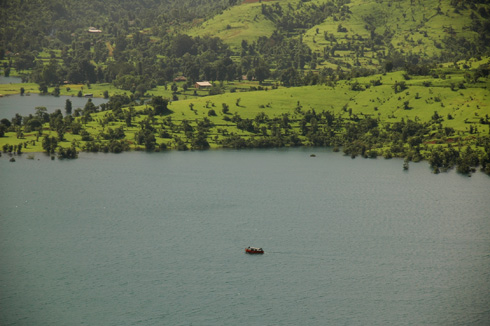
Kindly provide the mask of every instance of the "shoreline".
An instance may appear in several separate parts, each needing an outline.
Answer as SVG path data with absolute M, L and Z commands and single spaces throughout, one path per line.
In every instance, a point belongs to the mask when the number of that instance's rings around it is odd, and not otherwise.
M 38 161 L 42 160 L 61 161 L 74 161 L 87 154 L 92 155 L 104 155 L 106 154 L 121 155 L 125 153 L 133 153 L 152 154 L 176 152 L 186 152 L 188 153 L 214 151 L 231 151 L 235 152 L 250 151 L 257 151 L 280 150 L 286 151 L 290 149 L 311 149 L 311 151 L 304 150 L 306 156 L 312 159 L 317 158 L 319 154 L 313 150 L 317 149 L 331 153 L 339 154 L 342 156 L 348 157 L 351 155 L 338 151 L 334 151 L 332 147 L 321 147 L 299 146 L 298 147 L 264 148 L 244 148 L 240 149 L 226 148 L 215 148 L 196 150 L 198 149 L 191 149 L 184 151 L 173 149 L 168 149 L 159 151 L 131 150 L 118 153 L 110 152 L 93 152 L 79 151 L 76 158 L 65 158 L 59 157 L 58 153 L 52 154 L 48 154 L 45 152 L 22 152 L 21 154 L 13 153 L 1 153 L 0 162 L 4 156 L 6 160 L 14 159 L 13 164 L 19 159 Z M 401 172 L 408 172 L 409 170 L 408 164 L 412 163 L 415 164 L 426 164 L 431 174 L 436 174 L 454 172 L 469 177 L 478 172 L 490 177 L 480 166 L 474 168 L 468 173 L 459 173 L 456 166 L 447 168 L 435 169 L 431 167 L 428 159 L 423 159 L 416 162 L 412 161 L 408 162 L 402 157 L 372 157 L 360 156 L 359 158 L 373 160 L 397 160 L 403 162 Z M 357 158 L 351 156 L 351 160 Z

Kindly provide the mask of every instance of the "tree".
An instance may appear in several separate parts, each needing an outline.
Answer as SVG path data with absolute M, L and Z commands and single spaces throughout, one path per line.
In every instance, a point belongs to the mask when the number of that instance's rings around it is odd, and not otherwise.
M 94 83 L 97 81 L 97 76 L 95 72 L 95 67 L 88 59 L 84 58 L 77 58 L 68 66 L 68 80 L 74 83 L 83 83 L 87 82 Z
M 8 119 L 4 118 L 0 120 L 0 125 L 4 125 L 7 129 L 8 128 L 11 126 L 11 122 Z
M 348 31 L 347 28 L 343 27 L 340 23 L 337 28 L 337 32 L 347 33 L 346 32 Z
M 191 141 L 191 148 L 197 150 L 209 149 L 210 147 L 209 143 L 207 140 L 207 135 L 205 132 L 199 131 L 196 136 Z
M 282 71 L 280 76 L 281 82 L 282 82 L 284 86 L 296 86 L 300 84 L 300 77 L 297 70 L 295 68 L 291 67 L 287 69 Z
M 88 100 L 85 106 L 84 105 L 83 113 L 85 114 L 89 113 L 93 113 L 97 112 L 97 108 L 93 103 L 91 99 L 88 99 Z
M 101 62 L 105 62 L 109 54 L 109 52 L 104 42 L 99 41 L 95 43 L 94 48 L 94 60 L 96 63 Z
M 57 145 L 58 142 L 56 137 L 53 137 L 45 136 L 42 142 L 42 146 L 45 151 L 49 154 L 54 154 L 56 149 Z
M 161 115 L 167 114 L 171 112 L 168 108 L 169 99 L 164 99 L 164 98 L 160 96 L 153 96 L 150 102 L 149 103 L 154 109 L 156 114 Z
M 82 125 L 80 123 L 76 122 L 72 122 L 70 127 L 72 134 L 76 135 L 80 134 L 80 132 L 82 129 Z
M 40 88 L 38 88 L 42 95 L 43 93 L 43 95 L 46 94 L 48 92 L 48 88 L 46 84 L 42 83 L 41 83 L 39 87 Z
M 20 114 L 16 113 L 14 117 L 11 120 L 13 125 L 16 126 L 21 126 L 22 124 L 23 117 Z
M 270 74 L 270 72 L 269 68 L 265 65 L 261 65 L 257 67 L 256 66 L 254 76 L 255 74 L 255 79 L 259 81 L 260 85 L 266 78 L 268 78 Z
M 21 53 L 19 57 L 15 59 L 14 67 L 15 67 L 17 71 L 21 71 L 32 68 L 35 66 L 35 57 L 32 53 L 28 52 L 24 52 L 26 53 Z
M 41 122 L 44 123 L 49 122 L 50 118 L 49 114 L 47 112 L 47 108 L 45 107 L 35 107 L 36 114 L 35 112 L 36 117 L 38 117 Z
M 76 148 L 74 144 L 72 144 L 72 146 L 68 148 L 59 147 L 58 156 L 59 159 L 75 159 L 79 156 L 78 155 Z
M 152 131 L 142 126 L 142 129 L 135 133 L 135 139 L 137 143 L 141 145 L 144 144 L 145 148 L 145 150 L 150 151 L 154 151 L 156 147 L 156 139 Z
M 52 94 L 53 96 L 58 97 L 60 96 L 60 90 L 59 86 L 56 86 L 53 91 Z
M 42 128 L 42 124 L 40 120 L 40 119 L 35 117 L 35 118 L 30 119 L 26 122 L 24 122 L 24 130 L 25 132 L 29 132 L 35 130 L 39 130 Z
M 41 75 L 41 79 L 43 83 L 53 86 L 59 83 L 60 78 L 58 75 L 59 66 L 57 61 L 55 60 L 57 59 L 51 59 L 48 65 L 43 66 L 43 70 Z
M 395 81 L 395 85 L 394 83 L 393 88 L 395 92 L 395 94 L 401 92 L 406 89 L 408 88 L 405 82 L 406 81 L 400 81 L 402 82 Z
M 80 134 L 81 136 L 81 140 L 84 141 L 92 141 L 93 139 L 92 135 L 90 133 L 85 130 L 81 130 Z
M 171 86 L 171 91 L 175 93 L 176 91 L 177 93 L 178 88 L 177 84 L 174 82 Z
M 193 39 L 189 36 L 185 34 L 181 34 L 181 35 L 176 36 L 173 41 L 172 47 L 171 47 L 176 57 L 181 57 L 186 53 L 188 53 L 193 54 L 191 49 L 194 44 L 194 43 Z
M 65 108 L 66 115 L 67 114 L 71 114 L 72 112 L 72 103 L 70 99 L 66 99 Z
M 229 105 L 225 103 L 222 103 L 222 110 L 223 114 L 227 114 L 229 111 Z M 236 102 L 239 103 L 239 101 Z
M 384 65 L 385 71 L 387 72 L 391 72 L 393 69 L 393 62 L 391 61 L 386 61 Z
M 147 133 L 144 142 L 146 151 L 154 151 L 156 146 L 156 141 L 155 137 L 153 133 Z
M 124 115 L 125 120 L 127 127 L 131 127 L 132 125 L 132 117 L 131 108 L 130 110 L 125 112 Z

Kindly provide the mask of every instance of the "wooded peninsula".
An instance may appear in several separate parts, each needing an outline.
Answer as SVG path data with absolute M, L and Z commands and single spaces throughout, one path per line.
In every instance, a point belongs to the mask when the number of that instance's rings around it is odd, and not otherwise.
M 7 22 L 0 27 L 0 59 L 4 77 L 22 77 L 22 83 L 0 84 L 0 94 L 28 96 L 34 93 L 64 98 L 64 107 L 49 114 L 44 106 L 33 107 L 30 115 L 18 115 L 0 120 L 0 150 L 12 158 L 23 153 L 43 152 L 64 159 L 76 158 L 80 152 L 120 152 L 134 150 L 153 152 L 169 150 L 201 150 L 217 148 L 271 148 L 305 146 L 330 147 L 354 158 L 402 157 L 406 163 L 427 160 L 435 173 L 455 167 L 459 173 L 470 174 L 478 169 L 490 175 L 490 6 L 488 1 L 428 0 L 395 1 L 323 0 L 246 1 L 228 0 L 186 0 L 28 1 L 0 1 L 2 21 Z M 71 100 L 75 97 L 87 97 L 85 107 L 74 108 Z M 91 97 L 106 98 L 107 102 L 97 106 L 92 103 Z

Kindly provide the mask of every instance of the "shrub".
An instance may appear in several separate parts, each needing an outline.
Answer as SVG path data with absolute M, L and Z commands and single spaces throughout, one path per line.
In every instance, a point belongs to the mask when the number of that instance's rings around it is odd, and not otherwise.
M 222 103 L 222 111 L 225 115 L 226 114 L 229 112 L 229 105 L 225 104 L 227 103 Z

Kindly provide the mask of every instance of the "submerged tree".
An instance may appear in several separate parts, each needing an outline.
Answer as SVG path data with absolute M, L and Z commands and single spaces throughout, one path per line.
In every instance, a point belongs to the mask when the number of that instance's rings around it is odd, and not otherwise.
M 45 150 L 47 154 L 54 154 L 57 146 L 58 145 L 58 141 L 56 137 L 53 137 L 45 136 L 42 142 L 42 146 L 44 150 Z
M 65 108 L 66 115 L 67 114 L 71 114 L 72 112 L 72 103 L 70 99 L 66 99 Z

